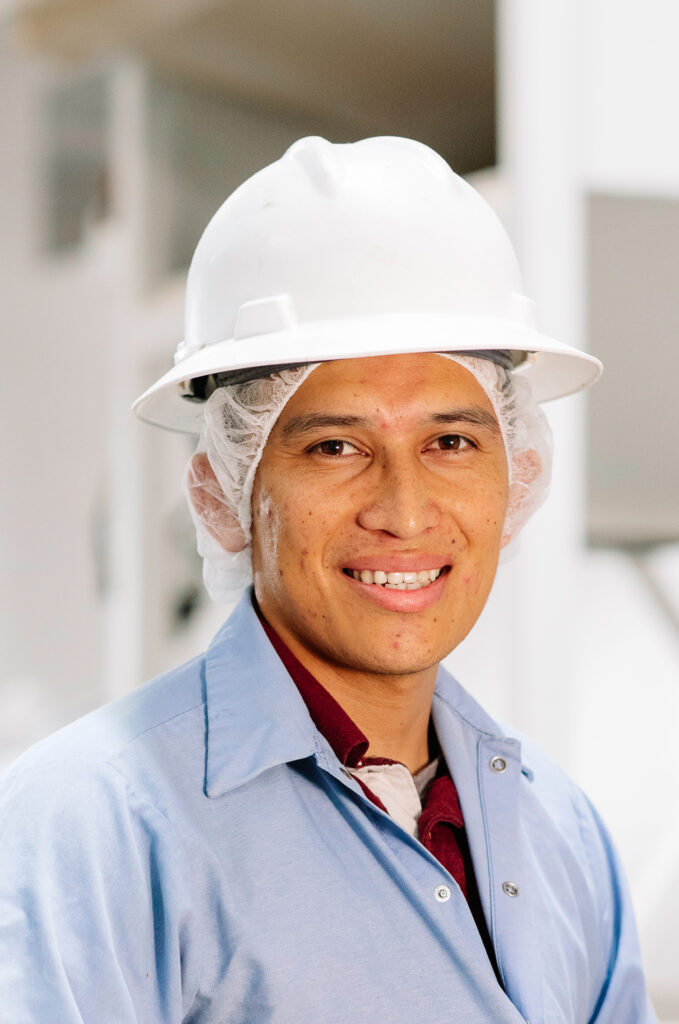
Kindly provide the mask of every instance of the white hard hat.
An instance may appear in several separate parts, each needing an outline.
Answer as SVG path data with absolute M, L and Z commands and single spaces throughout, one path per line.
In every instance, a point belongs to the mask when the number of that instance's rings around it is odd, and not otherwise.
M 536 331 L 533 303 L 522 294 L 519 270 L 509 238 L 489 205 L 430 148 L 415 141 L 393 137 L 371 138 L 351 144 L 335 144 L 312 136 L 296 142 L 280 159 L 252 176 L 229 197 L 210 221 L 195 251 L 188 276 L 184 341 L 177 347 L 175 366 L 134 402 L 134 411 L 143 419 L 166 428 L 200 433 L 202 414 L 201 388 L 191 383 L 219 373 L 219 381 L 241 380 L 285 366 L 345 358 L 416 352 L 484 352 L 498 360 L 503 352 L 529 379 L 539 402 L 572 393 L 596 381 L 602 369 L 597 359 Z

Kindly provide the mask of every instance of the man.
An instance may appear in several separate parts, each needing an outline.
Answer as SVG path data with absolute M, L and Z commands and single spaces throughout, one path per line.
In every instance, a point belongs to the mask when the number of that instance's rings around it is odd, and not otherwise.
M 254 581 L 205 654 L 40 744 L 12 766 L 3 785 L 0 851 L 0 981 L 9 1022 L 220 1022 L 460 1022 L 464 1024 L 647 1024 L 655 1019 L 646 999 L 632 912 L 614 849 L 587 798 L 538 750 L 495 723 L 438 664 L 474 626 L 488 595 L 500 554 L 545 494 L 549 472 L 548 429 L 536 402 L 589 384 L 600 373 L 597 361 L 535 331 L 507 237 L 484 202 L 428 148 L 404 139 L 371 139 L 347 147 L 307 138 L 242 186 L 217 213 L 200 242 L 189 275 L 186 334 L 174 368 L 137 402 L 138 414 L 154 423 L 201 433 L 186 479 L 209 591 L 219 599 Z

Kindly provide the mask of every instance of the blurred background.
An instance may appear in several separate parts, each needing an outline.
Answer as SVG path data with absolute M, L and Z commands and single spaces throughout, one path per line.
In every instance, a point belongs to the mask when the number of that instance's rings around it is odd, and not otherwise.
M 519 554 L 501 567 L 492 599 L 475 631 L 449 659 L 451 669 L 492 713 L 537 738 L 593 796 L 617 840 L 632 886 L 652 997 L 663 1021 L 679 1020 L 676 920 L 679 915 L 679 419 L 676 394 L 679 377 L 679 4 L 674 0 L 259 0 L 0 0 L 0 303 L 2 315 L 0 560 L 1 564 L 0 765 L 52 729 L 203 649 L 229 609 L 208 603 L 179 482 L 192 441 L 137 423 L 128 410 L 132 400 L 169 366 L 181 333 L 184 279 L 192 251 L 210 215 L 234 187 L 304 134 L 320 134 L 338 142 L 387 133 L 411 136 L 433 146 L 486 196 L 504 222 L 520 254 L 526 293 L 537 301 L 541 330 L 596 353 L 607 367 L 592 395 L 553 402 L 547 409 L 556 436 L 555 478 L 551 498 L 524 533 Z

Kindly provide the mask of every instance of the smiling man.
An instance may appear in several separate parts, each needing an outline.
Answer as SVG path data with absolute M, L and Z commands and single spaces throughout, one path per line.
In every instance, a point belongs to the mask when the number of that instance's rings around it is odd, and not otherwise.
M 385 138 L 341 146 L 306 138 L 242 186 L 216 214 L 198 245 L 188 280 L 186 334 L 173 369 L 139 399 L 135 410 L 150 422 L 200 435 L 186 478 L 208 590 L 217 601 L 241 593 L 239 602 L 205 654 L 48 739 L 11 766 L 0 791 L 0 992 L 12 1024 L 181 1024 L 349 1024 L 365 1020 L 473 1024 L 652 1024 L 630 903 L 614 849 L 588 799 L 543 753 L 491 719 L 439 664 L 475 626 L 493 582 L 500 554 L 545 496 L 549 478 L 549 431 L 537 402 L 579 390 L 599 376 L 598 361 L 536 331 L 508 239 L 486 203 L 432 151 L 413 141 Z
M 263 617 L 370 738 L 369 753 L 394 758 L 414 772 L 428 764 L 428 722 L 439 662 L 463 639 L 480 614 L 495 573 L 507 503 L 507 462 L 502 437 L 490 402 L 470 372 L 448 359 L 426 354 L 387 356 L 325 363 L 314 372 L 285 406 L 266 444 L 253 490 L 253 569 L 256 597 Z

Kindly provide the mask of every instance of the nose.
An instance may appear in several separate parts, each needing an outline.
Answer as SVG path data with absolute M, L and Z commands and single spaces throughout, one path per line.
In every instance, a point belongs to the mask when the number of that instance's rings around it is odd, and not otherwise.
M 376 465 L 365 480 L 367 492 L 357 517 L 359 525 L 368 530 L 385 533 L 401 539 L 413 539 L 438 524 L 440 519 L 440 510 L 427 484 L 426 476 L 418 462 L 406 457 L 392 457 Z

